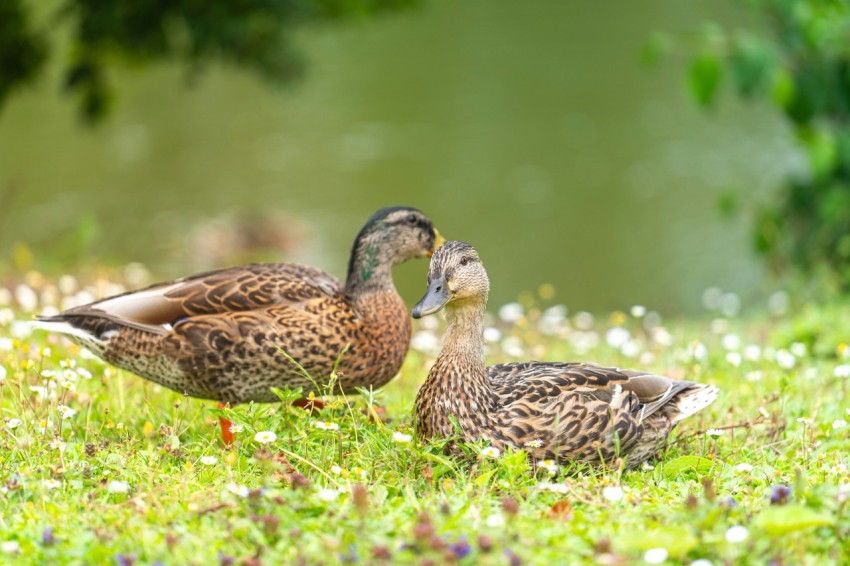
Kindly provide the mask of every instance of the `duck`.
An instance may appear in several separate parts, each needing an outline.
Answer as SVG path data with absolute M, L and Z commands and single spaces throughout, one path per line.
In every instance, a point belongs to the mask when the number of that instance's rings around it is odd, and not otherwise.
M 562 465 L 574 463 L 633 467 L 657 456 L 677 422 L 709 406 L 718 397 L 719 389 L 713 385 L 673 379 L 640 371 L 599 366 L 590 363 L 530 361 L 485 365 L 484 322 L 490 282 L 476 249 L 465 242 L 451 241 L 442 245 L 432 256 L 427 277 L 427 291 L 411 312 L 416 319 L 444 310 L 447 323 L 443 347 L 416 396 L 415 417 L 417 435 L 423 439 L 454 439 L 473 443 L 483 441 L 500 450 L 508 448 L 525 450 L 534 461 L 552 460 Z
M 302 394 L 324 393 L 332 373 L 335 377 L 334 394 L 382 387 L 399 372 L 411 341 L 411 323 L 407 307 L 395 287 L 391 268 L 410 259 L 429 257 L 443 240 L 430 219 L 422 211 L 406 205 L 379 209 L 366 222 L 353 241 L 344 283 L 316 267 L 294 263 L 257 263 L 206 272 L 128 292 L 37 319 L 34 327 L 64 335 L 110 364 L 185 395 L 230 404 L 279 401 L 272 388 L 302 389 Z

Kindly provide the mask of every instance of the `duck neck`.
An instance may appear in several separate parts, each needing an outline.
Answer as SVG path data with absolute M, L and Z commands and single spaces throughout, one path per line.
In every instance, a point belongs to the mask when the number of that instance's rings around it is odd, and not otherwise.
M 392 268 L 398 261 L 397 255 L 392 247 L 376 233 L 359 235 L 352 248 L 345 287 L 346 296 L 354 298 L 378 292 L 396 292 L 392 277 Z
M 463 360 L 467 363 L 469 370 L 476 369 L 477 373 L 484 374 L 485 363 L 483 331 L 484 327 L 484 317 L 486 310 L 486 298 L 482 300 L 469 299 L 447 305 L 446 309 L 447 329 L 443 352 Z

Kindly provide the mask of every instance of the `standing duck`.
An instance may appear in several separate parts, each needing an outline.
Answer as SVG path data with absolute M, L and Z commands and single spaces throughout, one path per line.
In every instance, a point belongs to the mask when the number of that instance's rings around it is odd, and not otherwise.
M 413 258 L 430 256 L 442 240 L 429 218 L 413 207 L 392 207 L 378 210 L 360 230 L 353 244 L 345 283 L 314 267 L 293 263 L 248 265 L 217 270 L 159 284 L 67 310 L 57 315 L 39 318 L 35 327 L 65 334 L 106 361 L 183 394 L 230 403 L 277 401 L 271 387 L 303 388 L 304 393 L 321 391 L 334 368 L 338 378 L 334 391 L 354 392 L 357 387 L 379 388 L 397 374 L 406 355 L 411 337 L 411 324 L 405 304 L 397 292 L 392 279 L 392 267 Z
M 454 241 L 446 243 L 433 254 L 429 270 L 427 293 L 413 309 L 413 318 L 419 318 L 445 308 L 448 325 L 443 348 L 417 395 L 415 404 L 418 434 L 425 438 L 454 436 L 458 432 L 452 420 L 459 424 L 462 441 L 488 440 L 497 448 L 524 448 L 535 460 L 552 459 L 562 463 L 572 462 L 611 463 L 623 458 L 627 466 L 635 466 L 656 455 L 677 422 L 699 411 L 714 401 L 719 391 L 715 386 L 671 379 L 638 371 L 602 367 L 581 363 L 531 361 L 485 366 L 483 330 L 490 281 L 475 249 L 468 244 Z

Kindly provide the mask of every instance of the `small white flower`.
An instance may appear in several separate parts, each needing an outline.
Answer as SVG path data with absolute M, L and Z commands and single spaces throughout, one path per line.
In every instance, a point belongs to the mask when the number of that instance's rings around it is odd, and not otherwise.
M 753 470 L 753 466 L 747 463 L 739 463 L 739 464 L 735 466 L 735 471 L 738 473 L 748 473 L 752 471 Z
M 713 566 L 713 564 L 710 560 L 704 559 L 698 559 L 693 561 L 687 566 Z
M 560 483 L 542 482 L 537 484 L 537 487 L 542 491 L 548 491 L 553 493 L 564 494 L 569 493 L 569 488 L 566 484 Z
M 735 334 L 725 334 L 722 340 L 722 345 L 724 349 L 731 351 L 737 351 L 740 347 L 741 342 L 739 337 Z
M 832 424 L 832 428 L 835 430 L 839 430 L 844 428 L 847 426 L 847 422 L 845 420 L 841 419 L 836 419 Z
M 550 459 L 540 460 L 537 463 L 538 467 L 544 469 L 548 471 L 550 475 L 554 475 L 558 473 L 559 469 L 558 465 L 555 461 Z
M 29 386 L 29 391 L 36 393 L 37 398 L 40 400 L 47 399 L 47 388 L 43 386 Z
M 501 347 L 505 354 L 511 357 L 520 357 L 524 356 L 525 352 L 522 341 L 518 338 L 513 336 L 508 336 L 502 340 Z
M 608 486 L 603 489 L 602 494 L 605 499 L 610 502 L 617 502 L 623 499 L 624 495 L 624 490 L 619 486 Z
M 483 332 L 483 336 L 485 340 L 490 343 L 497 343 L 502 339 L 502 334 L 500 330 L 494 327 L 486 327 Z
M 708 354 L 708 350 L 704 344 L 697 340 L 695 340 L 689 344 L 688 350 L 690 355 L 693 359 L 697 361 L 701 361 L 705 360 Z
M 64 452 L 65 448 L 65 443 L 58 439 L 55 439 L 51 441 L 50 446 L 51 449 L 58 449 L 60 452 Z
M 70 391 L 75 391 L 76 389 L 76 384 L 72 381 L 62 381 L 60 384 L 65 388 L 69 390 Z
M 734 316 L 740 311 L 741 305 L 741 301 L 738 295 L 732 292 L 728 292 L 723 294 L 720 300 L 720 310 L 722 314 L 728 317 Z
M 404 444 L 410 443 L 412 440 L 412 435 L 404 433 L 398 431 L 394 431 L 392 437 L 393 441 L 397 443 Z
M 260 431 L 255 434 L 254 440 L 259 443 L 264 444 L 268 444 L 277 440 L 277 436 L 274 432 L 270 431 Z
M 214 456 L 204 456 L 200 458 L 200 463 L 207 466 L 211 466 L 214 465 L 218 462 L 218 458 Z
M 38 306 L 38 295 L 31 287 L 25 284 L 19 284 L 15 290 L 15 299 L 23 310 L 27 312 L 33 312 Z
M 502 528 L 505 524 L 505 518 L 502 514 L 496 513 L 488 516 L 486 520 L 486 525 L 491 528 Z
M 609 329 L 606 334 L 606 341 L 609 346 L 619 349 L 622 346 L 629 340 L 630 334 L 628 330 L 620 326 L 616 326 Z
M 326 421 L 314 421 L 314 427 L 324 430 L 339 430 L 339 425 L 335 423 Z
M 54 427 L 53 421 L 49 419 L 45 420 L 39 421 L 38 425 L 38 429 L 40 434 L 45 434 L 48 430 L 52 430 Z
M 67 419 L 71 418 L 77 414 L 77 411 L 65 405 L 58 405 L 57 410 L 61 415 L 63 419 Z
M 836 464 L 830 468 L 831 473 L 832 473 L 836 475 L 842 475 L 846 473 L 847 471 L 847 467 L 843 464 Z
M 519 303 L 513 302 L 504 305 L 498 310 L 498 315 L 501 320 L 508 323 L 517 323 L 524 315 L 524 309 Z
M 668 557 L 668 551 L 664 548 L 653 548 L 646 551 L 644 555 L 644 561 L 650 564 L 660 564 L 666 561 Z
M 747 373 L 746 377 L 748 381 L 753 382 L 761 381 L 763 377 L 763 372 L 760 370 L 754 370 Z
M 635 305 L 631 307 L 631 315 L 636 318 L 641 318 L 646 314 L 647 310 L 645 306 L 641 305 Z
M 795 420 L 800 423 L 805 425 L 809 425 L 813 424 L 813 419 L 809 417 L 799 417 Z
M 440 348 L 440 342 L 438 337 L 433 331 L 427 330 L 423 330 L 416 333 L 411 340 L 411 346 L 413 349 L 427 354 L 438 353 Z
M 46 479 L 42 481 L 43 487 L 47 490 L 52 490 L 60 488 L 62 484 L 60 481 L 52 479 Z
M 839 378 L 843 378 L 850 377 L 850 364 L 843 364 L 835 367 L 833 371 L 835 377 Z
M 481 449 L 481 456 L 487 458 L 493 458 L 493 459 L 497 458 L 501 455 L 501 451 L 498 448 L 491 446 Z
M 785 369 L 792 369 L 796 364 L 796 358 L 794 354 L 785 349 L 781 349 L 776 352 L 775 359 L 776 357 L 776 363 L 781 367 Z
M 342 474 L 343 470 L 339 465 L 333 465 L 331 468 L 331 472 L 337 475 Z
M 229 492 L 240 497 L 247 497 L 249 493 L 249 489 L 245 486 L 240 484 L 232 483 L 228 483 L 226 488 Z
M 1 365 L 0 366 L 0 382 L 3 382 L 7 376 L 7 371 L 5 367 Z
M 5 541 L 0 545 L 0 549 L 2 549 L 2 552 L 6 554 L 19 554 L 21 550 L 20 546 L 18 542 L 14 540 L 8 540 L 10 541 Z
M 77 368 L 76 373 L 81 377 L 85 379 L 91 379 L 92 375 L 90 371 L 84 368 L 80 367 L 81 368 Z
M 22 424 L 22 420 L 17 418 L 11 418 L 13 419 L 9 419 L 6 423 L 6 426 L 10 429 L 14 429 L 21 425 Z
M 750 344 L 745 347 L 743 351 L 744 358 L 749 361 L 756 362 L 760 360 L 761 356 L 761 349 L 758 345 Z
M 648 461 L 644 461 L 641 466 L 641 469 L 645 471 L 650 471 L 654 470 L 655 467 L 647 462 Z
M 107 491 L 110 493 L 127 493 L 130 488 L 130 484 L 124 481 L 116 480 L 111 480 L 107 486 Z
M 321 488 L 317 493 L 319 499 L 326 502 L 330 502 L 335 500 L 339 497 L 340 493 L 338 490 L 330 488 Z
M 725 431 L 721 429 L 710 429 L 706 430 L 706 435 L 710 437 L 715 439 L 720 437 L 721 436 L 725 433 Z
M 745 527 L 740 525 L 736 525 L 731 527 L 726 531 L 725 536 L 726 541 L 733 544 L 741 543 L 747 539 L 749 535 L 749 530 Z
M 726 355 L 726 361 L 731 365 L 735 367 L 739 367 L 742 362 L 742 357 L 740 353 L 736 352 L 728 352 Z
M 797 357 L 804 357 L 807 352 L 807 347 L 804 343 L 798 342 L 793 342 L 789 348 L 790 352 Z
M 626 357 L 633 358 L 637 357 L 640 353 L 640 345 L 634 340 L 629 340 L 620 347 L 620 352 Z
M 533 440 L 526 441 L 523 445 L 524 447 L 531 448 L 540 448 L 544 442 L 540 439 L 531 439 Z
M 595 322 L 593 315 L 591 313 L 584 311 L 579 311 L 574 315 L 573 320 L 576 327 L 582 330 L 588 330 L 592 328 Z
M 244 426 L 239 424 L 231 424 L 228 431 L 234 434 L 242 433 L 244 430 Z

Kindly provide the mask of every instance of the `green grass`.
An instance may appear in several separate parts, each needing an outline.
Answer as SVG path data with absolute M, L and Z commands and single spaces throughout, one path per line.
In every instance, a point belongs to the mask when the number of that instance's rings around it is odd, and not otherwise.
M 678 426 L 665 454 L 650 466 L 635 470 L 562 467 L 554 477 L 543 467 L 535 469 L 520 450 L 491 458 L 479 455 L 483 445 L 467 447 L 468 458 L 449 458 L 439 446 L 403 441 L 412 431 L 412 401 L 433 357 L 412 350 L 398 379 L 371 397 L 331 398 L 323 412 L 314 415 L 285 403 L 237 406 L 226 413 L 244 429 L 231 451 L 221 447 L 214 403 L 186 398 L 95 360 L 61 338 L 40 333 L 25 338 L 14 319 L 27 320 L 31 315 L 0 308 L 0 402 L 4 424 L 0 424 L 0 560 L 15 564 L 60 563 L 115 564 L 334 564 L 343 562 L 373 564 L 639 563 L 666 553 L 668 564 L 706 559 L 715 564 L 764 564 L 772 559 L 788 564 L 849 563 L 850 523 L 846 500 L 850 497 L 848 415 L 848 377 L 842 375 L 842 329 L 850 328 L 847 308 L 810 306 L 794 317 L 665 322 L 672 343 L 642 326 L 642 320 L 618 313 L 594 325 L 599 344 L 573 327 L 574 318 L 548 325 L 556 336 L 539 333 L 540 310 L 532 307 L 516 324 L 496 323 L 508 341 L 492 347 L 490 361 L 505 361 L 520 347 L 525 358 L 580 360 L 634 367 L 719 385 L 723 389 L 717 403 Z M 760 345 L 758 360 L 728 361 L 722 338 L 730 333 L 740 337 L 740 353 L 748 344 Z M 606 343 L 605 334 L 612 323 L 628 329 L 634 341 L 630 357 Z M 789 348 L 798 340 L 794 367 L 780 367 L 769 348 Z M 258 431 L 274 431 L 278 440 L 265 445 L 253 440 Z M 385 407 L 386 423 L 369 417 L 376 406 Z M 77 412 L 63 419 L 60 405 Z M 327 431 L 316 422 L 334 423 Z

